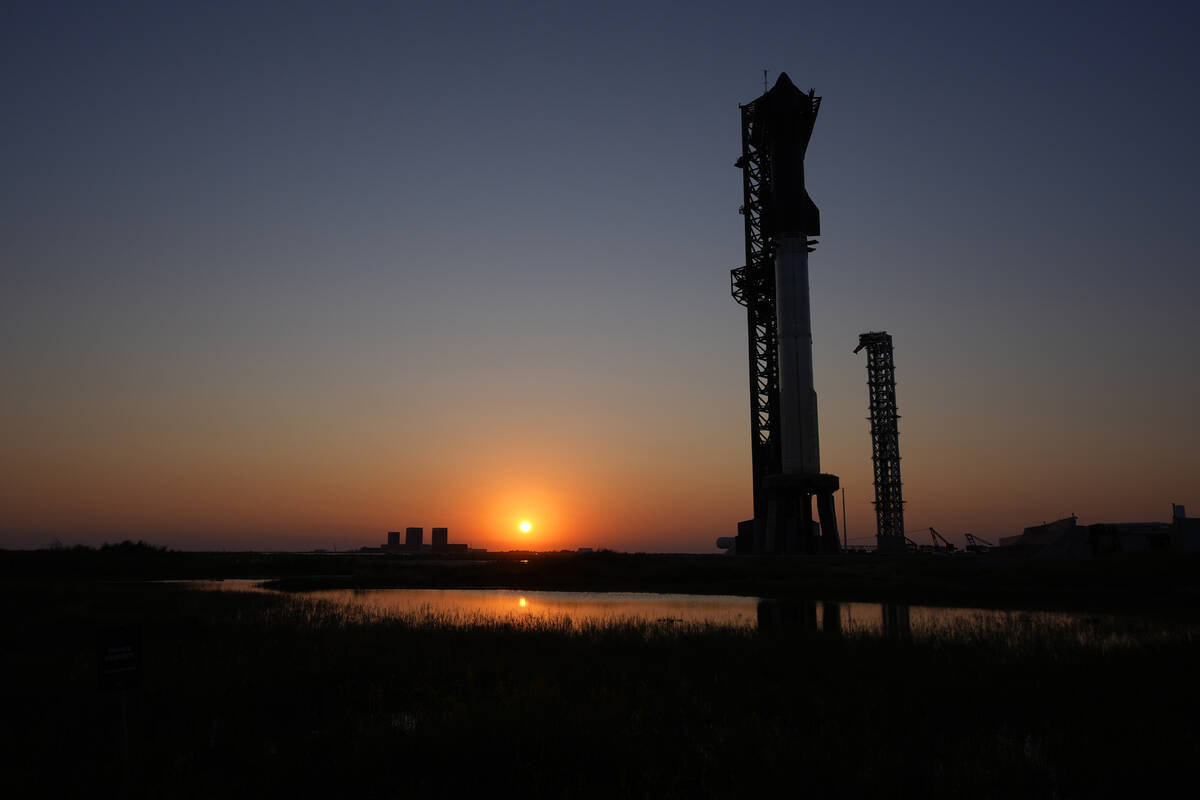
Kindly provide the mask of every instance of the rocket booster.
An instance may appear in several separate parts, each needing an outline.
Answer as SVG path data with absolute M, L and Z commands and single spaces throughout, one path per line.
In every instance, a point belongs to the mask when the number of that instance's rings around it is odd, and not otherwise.
M 817 408 L 817 399 L 814 387 L 807 236 L 777 236 L 775 252 L 776 308 L 777 318 L 777 350 L 779 374 L 779 422 L 781 465 L 784 474 L 816 474 L 820 472 Z

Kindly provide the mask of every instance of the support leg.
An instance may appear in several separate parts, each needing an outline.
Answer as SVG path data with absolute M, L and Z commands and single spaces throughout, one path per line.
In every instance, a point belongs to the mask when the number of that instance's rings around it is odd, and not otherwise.
M 810 554 L 816 551 L 815 544 L 812 534 L 813 515 L 812 510 L 812 496 L 808 494 L 801 494 L 799 498 L 800 512 L 798 537 L 799 535 L 800 548 L 799 552 Z
M 834 554 L 840 552 L 840 544 L 833 493 L 823 493 L 817 496 L 818 510 L 821 528 L 822 552 Z
M 801 547 L 801 541 L 799 537 L 799 519 L 800 509 L 797 502 L 797 498 L 789 493 L 786 500 L 786 511 L 781 520 L 783 528 L 781 534 L 781 546 L 779 552 L 792 555 L 802 552 Z
M 774 554 L 778 552 L 778 534 L 780 510 L 778 501 L 772 497 L 767 504 L 767 515 L 762 536 L 762 548 L 756 548 L 756 554 Z

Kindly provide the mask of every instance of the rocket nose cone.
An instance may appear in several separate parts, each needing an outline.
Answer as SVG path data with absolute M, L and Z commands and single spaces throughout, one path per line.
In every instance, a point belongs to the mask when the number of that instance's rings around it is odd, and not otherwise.
M 776 82 L 773 88 L 781 88 L 788 89 L 786 88 L 797 89 L 789 77 L 786 72 L 781 72 L 778 77 Z

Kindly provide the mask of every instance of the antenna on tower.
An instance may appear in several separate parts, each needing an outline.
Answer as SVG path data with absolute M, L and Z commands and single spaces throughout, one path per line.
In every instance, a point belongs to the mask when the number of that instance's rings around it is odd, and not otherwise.
M 762 71 L 763 73 L 763 89 L 765 93 L 768 89 L 767 69 L 764 68 Z

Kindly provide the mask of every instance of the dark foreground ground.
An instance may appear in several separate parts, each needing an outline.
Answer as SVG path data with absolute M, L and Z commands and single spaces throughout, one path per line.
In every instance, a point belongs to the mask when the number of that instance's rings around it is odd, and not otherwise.
M 1191 624 L 1154 612 L 1051 632 L 1019 621 L 1002 630 L 968 630 L 931 640 L 827 635 L 797 630 L 729 631 L 643 628 L 524 630 L 498 625 L 474 628 L 363 620 L 284 594 L 232 594 L 107 580 L 129 566 L 98 568 L 95 555 L 90 565 L 48 576 L 34 560 L 18 570 L 6 555 L 0 611 L 5 645 L 0 749 L 5 755 L 5 796 L 117 796 L 122 782 L 122 695 L 98 692 L 95 636 L 106 623 L 133 623 L 143 630 L 143 682 L 128 698 L 132 794 L 151 797 L 513 795 L 527 797 L 754 797 L 777 791 L 835 796 L 1083 797 L 1156 794 L 1174 780 L 1192 786 L 1200 775 L 1199 652 Z M 1190 584 L 1169 565 L 1133 564 L 1129 585 L 1145 588 L 1155 571 L 1176 581 L 1153 592 L 1178 603 Z M 1077 580 L 1082 597 L 1123 598 Z M 739 581 L 737 566 L 718 565 L 721 581 Z M 663 577 L 656 587 L 682 588 Z

